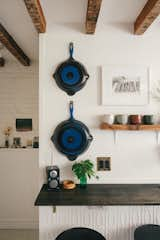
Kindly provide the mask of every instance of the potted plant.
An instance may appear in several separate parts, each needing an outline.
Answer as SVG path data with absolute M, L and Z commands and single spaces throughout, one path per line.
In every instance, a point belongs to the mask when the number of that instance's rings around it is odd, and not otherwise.
M 95 173 L 95 172 L 93 168 L 94 168 L 94 164 L 89 160 L 85 160 L 83 161 L 77 162 L 73 164 L 72 169 L 72 170 L 76 176 L 80 181 L 80 187 L 85 188 L 87 184 L 87 177 L 90 178 L 93 176 L 95 176 L 97 178 L 99 177 L 94 175 L 96 174 Z

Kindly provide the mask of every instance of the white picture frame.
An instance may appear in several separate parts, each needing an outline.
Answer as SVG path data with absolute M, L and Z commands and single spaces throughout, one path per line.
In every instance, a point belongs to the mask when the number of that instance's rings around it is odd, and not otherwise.
M 149 102 L 149 67 L 145 66 L 133 65 L 107 65 L 102 67 L 102 105 L 113 106 L 143 106 L 148 104 Z

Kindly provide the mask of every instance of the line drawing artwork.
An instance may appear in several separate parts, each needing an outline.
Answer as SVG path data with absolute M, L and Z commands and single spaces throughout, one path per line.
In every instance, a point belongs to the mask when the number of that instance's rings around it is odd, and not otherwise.
M 112 88 L 113 92 L 117 94 L 118 93 L 136 93 L 140 94 L 141 90 L 141 82 L 140 77 L 130 78 L 131 77 L 121 76 L 116 76 L 118 77 L 113 77 L 112 80 Z
M 150 77 L 150 70 L 148 66 L 130 65 L 104 65 L 106 66 L 102 66 L 102 98 L 101 96 L 102 101 L 102 105 L 111 106 L 144 106 L 148 104 L 149 104 L 150 99 L 149 95 L 150 89 L 150 83 L 149 85 Z

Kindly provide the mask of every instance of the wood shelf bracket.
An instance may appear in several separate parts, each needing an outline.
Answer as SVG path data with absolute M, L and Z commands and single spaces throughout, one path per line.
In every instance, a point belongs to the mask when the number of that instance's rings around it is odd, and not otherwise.
M 117 142 L 117 131 L 115 130 L 113 131 L 114 139 L 114 144 L 118 143 Z
M 57 210 L 56 206 L 52 206 L 52 211 L 54 215 L 57 211 Z
M 159 134 L 160 136 L 159 131 L 155 131 L 156 135 L 156 141 L 158 145 L 160 143 L 160 139 Z

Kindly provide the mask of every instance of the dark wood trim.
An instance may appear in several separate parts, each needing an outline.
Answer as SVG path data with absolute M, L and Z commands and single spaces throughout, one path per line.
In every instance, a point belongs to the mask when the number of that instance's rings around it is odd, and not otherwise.
M 134 32 L 136 35 L 140 35 L 144 33 L 149 27 L 158 16 L 160 13 L 160 0 L 148 0 L 146 4 L 137 18 L 134 24 Z
M 28 11 L 29 14 L 31 18 L 38 33 L 44 33 L 46 30 L 46 22 L 44 14 L 39 0 L 24 0 L 24 2 Z
M 98 19 L 101 6 L 102 0 L 88 0 L 88 4 L 86 18 L 86 33 L 89 34 L 94 34 L 95 32 L 97 21 Z
M 25 66 L 30 66 L 30 60 L 23 51 L 18 45 L 14 39 L 13 38 L 2 25 L 1 23 L 0 25 L 0 40 L 1 42 L 11 53 L 15 57 Z
M 66 190 L 62 188 L 55 190 L 47 190 L 47 185 L 43 185 L 43 186 L 35 202 L 35 206 L 91 206 L 115 205 L 160 205 L 160 184 L 88 184 L 86 189 L 82 189 L 78 186 L 74 189 L 70 190 Z

